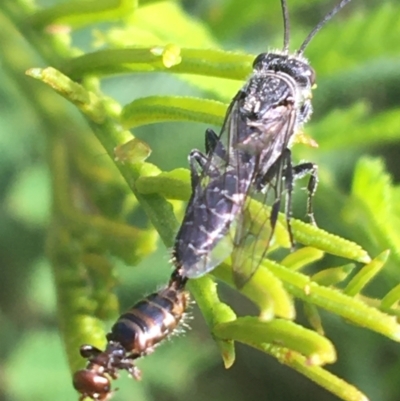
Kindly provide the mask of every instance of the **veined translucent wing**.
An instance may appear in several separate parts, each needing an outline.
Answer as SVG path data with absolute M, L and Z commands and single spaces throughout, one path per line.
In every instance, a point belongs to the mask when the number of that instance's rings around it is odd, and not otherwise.
M 282 190 L 283 167 L 288 160 L 290 141 L 298 127 L 307 119 L 311 111 L 310 96 L 314 73 L 307 63 L 297 57 L 273 53 L 258 56 L 255 61 L 253 74 L 230 104 L 220 136 L 216 138 L 209 130 L 207 140 L 208 154 L 204 155 L 197 151 L 192 152 L 190 158 L 192 177 L 192 196 L 189 202 L 182 225 L 177 236 L 173 253 L 175 265 L 180 266 L 184 274 L 190 278 L 196 278 L 212 270 L 233 252 L 233 266 L 237 284 L 242 285 L 249 279 L 259 265 L 259 260 L 243 263 L 245 259 L 243 252 L 248 239 L 245 215 L 246 198 L 253 192 L 259 192 L 276 181 L 275 211 L 279 206 Z M 271 220 L 272 232 L 277 220 L 273 214 Z M 300 83 L 295 80 L 301 75 Z
M 235 285 L 239 288 L 243 287 L 256 271 L 273 242 L 278 215 L 284 193 L 286 190 L 286 212 L 290 242 L 293 243 L 290 225 L 290 198 L 291 194 L 290 190 L 286 187 L 284 178 L 285 162 L 284 160 L 279 159 L 272 168 L 271 176 L 269 180 L 262 189 L 262 196 L 257 196 L 260 190 L 253 185 L 248 197 L 243 211 L 238 217 L 237 227 L 235 233 L 233 251 L 231 257 L 231 261 Z M 261 198 L 261 200 L 256 200 L 253 198 Z
M 294 101 L 297 89 L 293 79 L 285 74 L 279 75 L 274 70 L 263 71 L 261 76 L 257 72 L 249 80 L 247 88 L 247 96 L 243 102 L 241 118 L 246 118 L 247 128 L 241 135 L 241 142 L 236 146 L 251 153 L 254 167 L 250 179 L 250 184 L 246 202 L 237 217 L 236 231 L 233 240 L 234 244 L 231 259 L 235 284 L 239 289 L 249 280 L 257 269 L 269 246 L 274 232 L 285 186 L 288 190 L 288 206 L 286 210 L 290 211 L 290 199 L 293 176 L 292 171 L 291 153 L 289 149 L 291 140 L 303 116 L 299 115 L 300 111 Z M 250 202 L 250 198 L 260 192 L 264 195 L 261 203 Z M 271 213 L 267 214 L 263 206 L 268 203 L 271 208 Z
M 228 110 L 224 125 L 219 136 L 209 130 L 206 134 L 206 144 L 207 154 L 205 155 L 198 151 L 192 151 L 189 157 L 191 167 L 192 189 L 192 196 L 188 203 L 183 221 L 176 238 L 173 253 L 174 264 L 179 267 L 184 275 L 189 278 L 200 277 L 213 269 L 231 254 L 233 247 L 234 230 L 232 225 L 238 214 L 242 211 L 250 183 L 249 178 L 253 170 L 252 159 L 247 152 L 234 146 L 238 141 L 236 135 L 242 132 L 241 121 L 236 118 L 239 114 L 237 102 L 232 102 Z

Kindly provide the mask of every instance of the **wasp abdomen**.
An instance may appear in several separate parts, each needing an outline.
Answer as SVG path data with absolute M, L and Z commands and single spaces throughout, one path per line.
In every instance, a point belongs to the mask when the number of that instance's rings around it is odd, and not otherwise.
M 189 301 L 189 294 L 183 290 L 187 279 L 181 275 L 177 269 L 172 275 L 168 286 L 157 293 L 153 293 L 137 303 L 127 312 L 120 316 L 107 336 L 108 343 L 104 351 L 90 345 L 83 345 L 80 350 L 81 356 L 88 360 L 87 367 L 74 373 L 73 384 L 75 388 L 81 394 L 80 401 L 86 397 L 99 401 L 106 401 L 112 396 L 111 381 L 119 376 L 119 371 L 124 370 L 137 380 L 141 378 L 140 371 L 135 364 L 135 359 L 152 352 L 155 346 L 172 333 L 182 320 Z
M 108 340 L 120 343 L 127 351 L 136 357 L 152 352 L 154 347 L 175 330 L 182 318 L 188 302 L 188 294 L 174 288 L 167 288 L 157 293 L 153 293 L 133 306 L 129 311 L 123 314 L 113 326 L 110 333 L 106 336 Z
M 197 278 L 207 273 L 229 256 L 232 250 L 232 238 L 227 238 L 231 224 L 243 205 L 248 186 L 249 180 L 246 176 L 248 169 L 246 164 L 241 171 L 228 171 L 217 178 L 213 178 L 205 188 L 201 187 L 196 188 L 192 201 L 187 208 L 184 219 L 175 241 L 175 245 L 172 252 L 174 263 L 181 268 L 187 278 Z

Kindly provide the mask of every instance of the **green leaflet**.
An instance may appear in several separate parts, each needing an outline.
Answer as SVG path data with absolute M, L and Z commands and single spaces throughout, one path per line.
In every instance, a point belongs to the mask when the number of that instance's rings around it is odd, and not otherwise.
M 400 238 L 398 232 L 398 226 L 399 220 L 398 215 L 395 210 L 395 203 L 393 198 L 395 189 L 391 184 L 391 177 L 385 172 L 381 160 L 368 158 L 365 157 L 360 160 L 357 166 L 354 176 L 352 190 L 352 199 L 362 206 L 355 207 L 355 203 L 350 203 L 346 208 L 346 216 L 350 221 L 355 222 L 364 228 L 365 232 L 373 242 L 377 241 L 382 248 L 389 248 L 392 252 L 392 256 L 395 260 L 400 261 L 398 251 L 400 243 Z
M 166 121 L 190 121 L 206 123 L 212 125 L 222 125 L 226 111 L 227 105 L 220 102 L 209 100 L 187 97 L 168 97 L 154 96 L 135 100 L 123 108 L 121 115 L 121 123 L 126 128 L 133 128 L 137 126 L 156 123 Z
M 321 365 L 327 363 L 333 363 L 336 359 L 336 352 L 331 342 L 325 337 L 321 336 L 315 332 L 304 328 L 289 321 L 281 319 L 275 319 L 269 322 L 260 321 L 257 317 L 240 317 L 231 322 L 223 323 L 214 326 L 213 333 L 220 338 L 233 339 L 255 347 L 259 347 L 266 342 L 271 344 L 278 343 L 283 347 L 288 348 L 307 357 L 311 365 Z
M 181 62 L 170 67 L 166 67 L 163 61 L 163 54 L 160 50 L 159 45 L 151 48 L 137 48 L 115 49 L 100 50 L 67 60 L 62 69 L 65 74 L 76 80 L 88 75 L 95 75 L 99 76 L 119 74 L 123 73 L 165 71 L 165 72 L 190 74 L 240 80 L 244 79 L 250 70 L 250 65 L 254 57 L 242 54 L 212 49 L 207 50 L 201 49 L 181 48 Z
M 30 16 L 29 21 L 33 27 L 40 29 L 52 24 L 62 24 L 75 27 L 87 26 L 100 21 L 106 21 L 115 20 L 126 17 L 127 13 L 133 12 L 137 6 L 138 0 L 74 0 L 52 6 L 37 11 Z
M 351 322 L 358 325 L 380 333 L 396 341 L 400 341 L 400 327 L 393 316 L 383 313 L 376 309 L 357 299 L 348 296 L 336 289 L 321 286 L 311 281 L 309 277 L 299 273 L 290 271 L 270 260 L 266 259 L 263 263 L 274 275 L 282 280 L 287 287 L 288 291 L 294 296 L 316 305 L 345 318 Z
M 288 319 L 294 319 L 295 315 L 293 300 L 284 288 L 281 281 L 279 280 L 267 269 L 260 267 L 249 282 L 239 291 L 247 297 L 259 307 L 260 311 L 259 316 L 260 320 L 268 321 L 277 316 Z M 232 273 L 232 269 L 229 263 L 223 263 L 211 273 L 232 287 L 235 288 Z
M 389 251 L 385 251 L 380 255 L 365 266 L 357 273 L 347 285 L 344 291 L 345 294 L 353 296 L 357 294 L 378 274 L 384 266 L 385 262 L 386 263 L 390 253 Z
M 201 310 L 205 319 L 211 330 L 217 325 L 226 322 L 235 321 L 236 316 L 233 310 L 226 304 L 220 301 L 216 289 L 216 283 L 207 276 L 206 276 L 199 279 L 191 281 L 188 284 L 189 289 L 194 295 L 199 307 Z M 228 368 L 234 363 L 235 355 L 234 343 L 231 338 L 222 339 L 224 338 L 216 339 L 217 344 L 220 349 L 221 355 L 224 361 L 225 367 Z
M 311 276 L 312 281 L 314 281 L 321 285 L 326 286 L 330 286 L 335 285 L 345 280 L 351 273 L 355 269 L 355 264 L 350 263 L 343 266 L 325 269 Z

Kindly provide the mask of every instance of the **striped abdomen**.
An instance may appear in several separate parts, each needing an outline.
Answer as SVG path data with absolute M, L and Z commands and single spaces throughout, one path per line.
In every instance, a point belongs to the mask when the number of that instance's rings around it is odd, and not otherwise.
M 151 294 L 136 304 L 127 312 L 123 314 L 113 326 L 110 333 L 107 336 L 107 340 L 117 342 L 123 346 L 128 353 L 135 357 L 139 357 L 147 354 L 153 351 L 154 347 L 175 330 L 182 318 L 186 309 L 188 302 L 188 294 L 180 289 L 170 286 L 156 293 Z
M 145 355 L 151 353 L 158 344 L 175 330 L 181 321 L 189 301 L 189 294 L 183 290 L 187 279 L 180 274 L 177 268 L 172 274 L 170 281 L 167 287 L 148 296 L 136 304 L 126 313 L 121 315 L 107 336 L 108 343 L 104 351 L 90 345 L 83 345 L 80 349 L 81 356 L 87 360 L 87 366 L 74 374 L 73 385 L 80 394 L 81 401 L 87 398 L 97 401 L 108 401 L 114 392 L 111 388 L 111 380 L 117 379 L 120 371 L 124 370 L 137 380 L 141 377 L 140 371 L 135 364 L 135 359 Z

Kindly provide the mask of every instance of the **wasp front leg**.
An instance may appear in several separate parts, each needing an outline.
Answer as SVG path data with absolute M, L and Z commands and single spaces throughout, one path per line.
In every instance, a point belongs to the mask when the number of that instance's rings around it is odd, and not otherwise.
M 189 154 L 188 158 L 190 167 L 191 177 L 191 182 L 192 192 L 194 192 L 201 179 L 202 174 L 206 167 L 208 160 L 207 156 L 200 151 L 194 148 Z
M 211 129 L 207 129 L 206 131 L 205 138 L 205 142 L 206 154 L 209 155 L 216 155 L 221 159 L 227 161 L 228 157 L 228 155 L 226 149 L 221 141 L 219 136 Z

